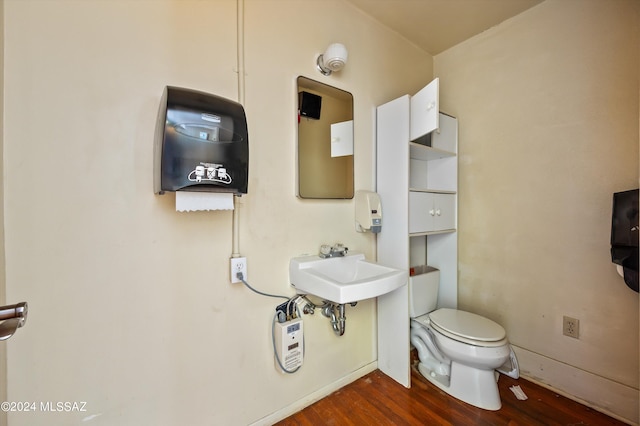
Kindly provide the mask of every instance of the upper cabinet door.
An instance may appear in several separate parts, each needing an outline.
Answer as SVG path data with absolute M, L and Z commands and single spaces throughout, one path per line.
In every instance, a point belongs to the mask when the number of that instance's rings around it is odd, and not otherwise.
M 439 79 L 437 78 L 430 83 L 413 96 L 411 98 L 410 131 L 410 140 L 413 141 L 439 128 Z

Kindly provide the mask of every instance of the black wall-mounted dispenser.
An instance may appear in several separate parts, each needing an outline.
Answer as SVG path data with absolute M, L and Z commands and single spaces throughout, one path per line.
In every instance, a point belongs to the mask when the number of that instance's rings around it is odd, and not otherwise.
M 247 123 L 243 106 L 236 102 L 214 95 L 189 89 L 167 86 L 162 96 L 157 119 L 154 147 L 154 192 L 158 194 L 170 191 L 231 192 L 238 194 L 246 194 L 248 183 L 248 159 L 249 155 Z
M 308 118 L 315 119 L 320 119 L 321 113 L 322 98 L 321 96 L 304 91 L 300 91 L 299 94 L 299 111 L 300 115 Z
M 611 234 L 611 256 L 612 262 L 623 267 L 624 275 L 624 280 L 628 287 L 638 292 L 639 288 L 638 277 L 639 269 L 639 189 L 613 193 L 612 221 Z

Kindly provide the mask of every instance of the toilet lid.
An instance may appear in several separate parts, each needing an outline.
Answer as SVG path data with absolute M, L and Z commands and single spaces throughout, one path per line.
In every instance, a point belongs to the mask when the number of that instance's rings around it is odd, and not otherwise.
M 489 319 L 469 312 L 445 308 L 441 308 L 429 314 L 430 321 L 433 327 L 446 334 L 450 334 L 453 339 L 457 336 L 476 341 L 485 342 L 494 342 L 502 340 L 506 337 L 506 333 L 503 327 Z

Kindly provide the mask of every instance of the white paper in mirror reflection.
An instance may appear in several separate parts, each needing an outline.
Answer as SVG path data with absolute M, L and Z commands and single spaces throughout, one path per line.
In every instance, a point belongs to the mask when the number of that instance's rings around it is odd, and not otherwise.
M 331 157 L 336 157 L 353 155 L 353 119 L 348 121 L 331 124 Z

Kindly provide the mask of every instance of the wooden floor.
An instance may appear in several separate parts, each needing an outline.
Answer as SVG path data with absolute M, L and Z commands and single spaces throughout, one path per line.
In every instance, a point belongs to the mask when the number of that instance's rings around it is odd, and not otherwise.
M 305 425 L 462 425 L 510 426 L 523 425 L 622 425 L 626 424 L 559 395 L 545 388 L 523 379 L 515 380 L 507 376 L 501 375 L 498 383 L 503 407 L 498 411 L 487 411 L 469 405 L 453 398 L 443 392 L 423 378 L 414 366 L 412 370 L 412 387 L 408 389 L 397 383 L 378 370 L 374 371 L 288 418 L 276 424 L 282 426 Z M 518 384 L 527 396 L 527 400 L 518 400 L 509 387 Z

